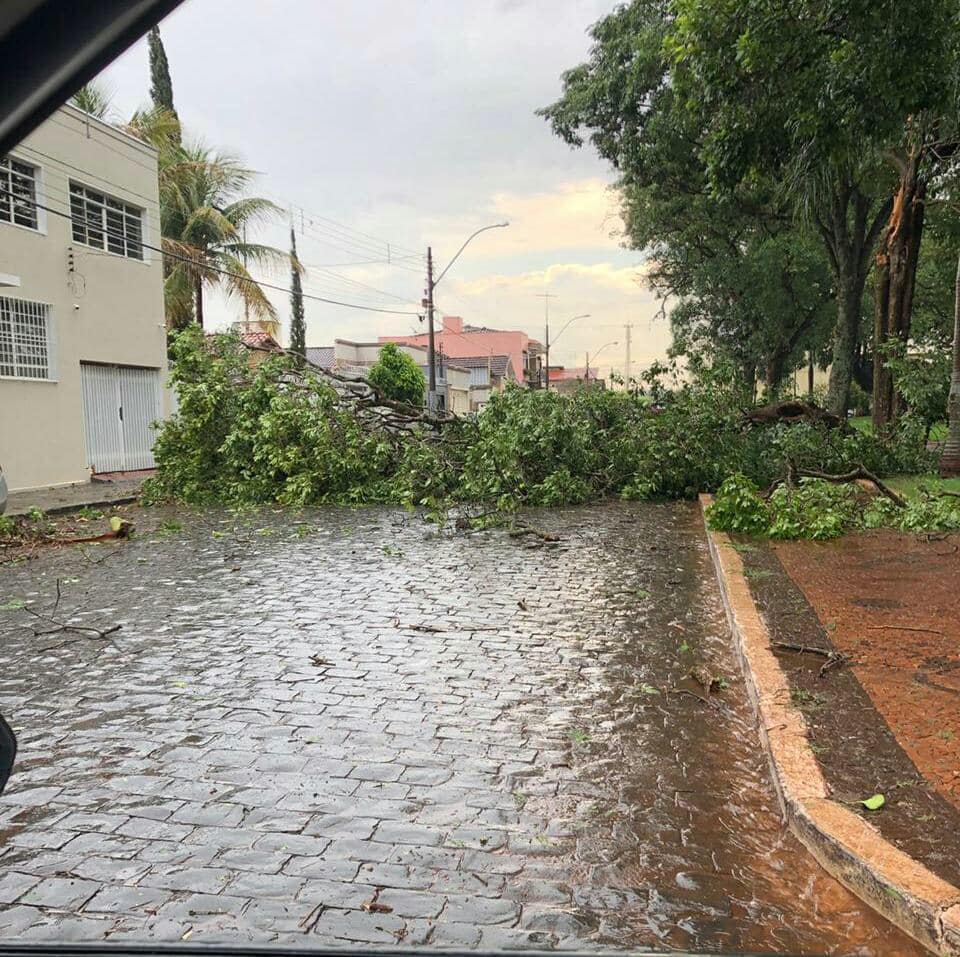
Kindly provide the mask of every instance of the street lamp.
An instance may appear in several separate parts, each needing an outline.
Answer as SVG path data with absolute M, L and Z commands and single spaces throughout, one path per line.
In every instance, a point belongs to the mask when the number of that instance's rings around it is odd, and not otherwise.
M 550 348 L 549 319 L 548 312 L 545 318 L 545 389 L 549 390 L 549 356 Z M 558 339 L 569 326 L 573 322 L 579 319 L 590 318 L 590 314 L 580 314 L 570 318 L 561 329 L 554 342 Z
M 429 411 L 436 411 L 436 378 L 435 355 L 434 306 L 434 289 L 439 283 L 470 242 L 479 234 L 490 229 L 509 227 L 509 222 L 505 222 L 493 224 L 479 228 L 467 238 L 435 280 L 433 276 L 432 246 L 427 249 L 427 302 L 428 324 L 428 406 Z
M 594 361 L 602 350 L 610 346 L 614 346 L 618 345 L 618 341 L 611 341 L 598 348 L 593 355 Z M 588 351 L 586 354 L 586 364 L 585 379 L 589 381 L 590 373 L 590 364 L 591 358 Z

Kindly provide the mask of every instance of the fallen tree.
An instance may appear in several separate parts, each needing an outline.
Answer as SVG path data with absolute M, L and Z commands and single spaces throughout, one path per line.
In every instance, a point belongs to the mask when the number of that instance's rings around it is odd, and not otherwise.
M 811 420 L 744 431 L 739 386 L 721 369 L 704 371 L 698 378 L 658 392 L 658 411 L 651 411 L 647 397 L 635 391 L 589 389 L 570 394 L 510 387 L 492 397 L 481 413 L 467 416 L 441 415 L 390 398 L 364 378 L 313 366 L 297 355 L 268 354 L 251 363 L 251 353 L 230 335 L 208 337 L 190 328 L 172 338 L 173 384 L 178 394 L 178 412 L 160 429 L 154 452 L 159 471 L 145 486 L 145 500 L 242 505 L 277 502 L 290 505 L 382 503 L 421 507 L 440 518 L 450 513 L 467 527 L 487 526 L 518 507 L 571 505 L 612 497 L 628 499 L 689 497 L 718 487 L 729 474 L 741 472 L 766 485 L 783 475 L 787 464 L 836 474 L 861 465 L 876 475 L 918 467 L 926 451 L 912 436 L 878 439 Z M 517 538 L 540 537 L 514 521 Z

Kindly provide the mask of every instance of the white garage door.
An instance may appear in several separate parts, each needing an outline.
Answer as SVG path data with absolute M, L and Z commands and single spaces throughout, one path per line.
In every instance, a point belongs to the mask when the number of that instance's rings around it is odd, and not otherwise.
M 161 387 L 159 370 L 85 363 L 81 363 L 81 373 L 88 463 L 96 473 L 154 468 L 152 449 L 154 438 L 152 424 L 161 417 Z

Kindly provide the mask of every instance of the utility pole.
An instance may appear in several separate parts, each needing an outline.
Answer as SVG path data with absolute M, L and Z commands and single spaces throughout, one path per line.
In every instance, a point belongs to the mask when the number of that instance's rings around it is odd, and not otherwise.
M 558 297 L 547 292 L 543 294 L 537 294 L 538 298 L 543 298 L 545 302 L 545 339 L 544 343 L 545 353 L 544 386 L 545 390 L 549 390 L 549 352 L 550 348 L 549 329 L 549 299 Z
M 588 350 L 585 355 L 585 379 L 589 381 L 590 375 L 590 356 Z
M 631 366 L 631 343 L 632 327 L 629 323 L 625 325 L 625 361 L 624 372 L 625 388 L 629 391 L 630 386 Z
M 430 412 L 435 411 L 436 399 L 435 339 L 434 324 L 434 289 L 432 247 L 428 247 L 427 254 L 427 303 L 428 325 L 428 384 L 427 407 Z

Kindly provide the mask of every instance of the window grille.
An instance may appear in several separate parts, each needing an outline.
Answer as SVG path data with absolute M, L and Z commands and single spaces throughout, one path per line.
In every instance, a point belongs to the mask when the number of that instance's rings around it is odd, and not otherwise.
M 0 220 L 33 229 L 38 229 L 38 218 L 36 200 L 36 168 L 8 157 L 1 157 L 0 162 Z
M 50 342 L 50 312 L 47 304 L 25 300 L 0 297 L 0 376 L 5 376 L 34 379 L 51 379 L 52 353 Z
M 143 260 L 143 245 L 142 210 L 77 183 L 70 182 L 70 195 L 73 238 L 75 242 L 130 258 Z

